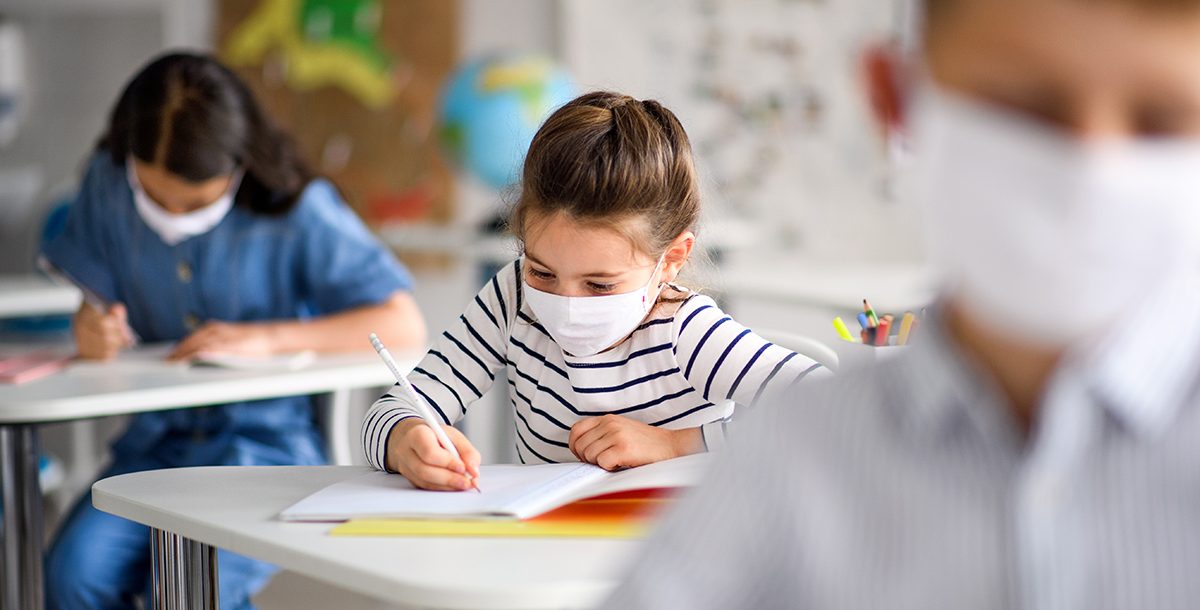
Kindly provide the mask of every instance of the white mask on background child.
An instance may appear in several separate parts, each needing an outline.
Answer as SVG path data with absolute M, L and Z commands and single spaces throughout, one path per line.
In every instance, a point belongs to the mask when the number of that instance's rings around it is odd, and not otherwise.
M 650 286 L 662 265 L 661 257 L 645 286 L 635 291 L 620 294 L 584 297 L 568 297 L 545 292 L 524 284 L 524 294 L 537 319 L 563 350 L 574 356 L 583 357 L 597 354 L 624 339 L 639 325 L 649 312 L 658 296 L 650 297 Z
M 1200 270 L 1200 143 L 1189 141 L 1083 142 L 1016 116 L 927 84 L 916 100 L 913 137 L 914 194 L 925 208 L 931 258 L 948 293 L 978 321 L 1029 343 L 1060 347 L 1099 333 L 1131 311 L 1151 292 L 1171 279 Z
M 216 227 L 224 218 L 233 206 L 234 198 L 244 173 L 240 169 L 231 177 L 229 188 L 216 201 L 200 209 L 182 214 L 172 214 L 151 199 L 142 188 L 136 174 L 132 158 L 126 162 L 128 180 L 133 193 L 136 210 L 144 222 L 169 246 L 173 246 L 189 238 L 206 233 Z

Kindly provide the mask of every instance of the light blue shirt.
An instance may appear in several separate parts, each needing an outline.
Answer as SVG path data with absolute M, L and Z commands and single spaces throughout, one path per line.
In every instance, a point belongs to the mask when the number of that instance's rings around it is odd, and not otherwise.
M 1200 319 L 1200 286 L 1190 280 L 1149 301 L 1133 322 L 1085 349 L 1074 349 L 1051 379 L 1034 431 L 1021 434 L 994 383 L 945 334 L 936 318 L 922 327 L 922 341 L 897 358 L 820 383 L 801 385 L 786 403 L 750 413 L 706 483 L 681 505 L 648 544 L 645 553 L 606 607 L 625 610 L 644 608 L 1033 608 L 1194 608 L 1200 606 Z

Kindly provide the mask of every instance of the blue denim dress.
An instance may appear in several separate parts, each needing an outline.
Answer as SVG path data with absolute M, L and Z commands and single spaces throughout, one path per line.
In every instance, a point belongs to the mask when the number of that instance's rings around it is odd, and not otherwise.
M 280 217 L 257 214 L 236 205 L 215 229 L 170 247 L 136 213 L 124 166 L 114 164 L 106 151 L 93 155 L 76 201 L 72 204 L 63 233 L 48 244 L 42 254 L 55 266 L 106 299 L 126 304 L 130 325 L 145 342 L 179 341 L 208 321 L 247 322 L 316 317 L 383 302 L 394 293 L 412 288 L 409 273 L 371 234 L 328 181 L 318 179 L 309 184 L 293 209 Z M 139 414 L 113 445 L 114 461 L 106 475 L 155 468 L 207 465 L 319 464 L 325 460 L 309 396 L 302 396 Z M 95 511 L 86 496 L 65 524 L 47 560 L 48 596 L 53 607 L 123 608 L 147 587 L 149 547 L 141 526 Z M 220 555 L 222 607 L 246 607 L 249 595 L 266 582 L 271 569 L 256 562 Z

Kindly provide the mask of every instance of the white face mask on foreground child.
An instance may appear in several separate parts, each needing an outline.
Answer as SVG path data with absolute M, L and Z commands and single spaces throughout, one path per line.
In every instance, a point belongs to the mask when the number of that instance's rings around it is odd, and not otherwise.
M 574 356 L 591 356 L 606 350 L 625 338 L 647 317 L 662 290 L 663 282 L 659 281 L 651 297 L 651 285 L 659 275 L 664 259 L 660 257 L 644 286 L 637 290 L 619 294 L 587 296 L 566 296 L 538 290 L 526 281 L 523 287 L 530 306 L 540 322 L 563 349 Z

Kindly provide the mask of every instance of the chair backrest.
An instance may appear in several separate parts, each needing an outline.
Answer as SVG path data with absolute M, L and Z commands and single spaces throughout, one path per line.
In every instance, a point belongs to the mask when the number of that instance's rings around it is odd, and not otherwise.
M 380 388 L 360 388 L 358 389 L 342 389 L 329 393 L 315 396 L 316 420 L 324 441 L 328 459 L 330 465 L 362 465 L 366 463 L 362 453 L 361 443 L 358 439 L 359 426 L 369 406 L 384 390 Z
M 756 329 L 757 334 L 775 344 L 810 358 L 824 366 L 832 372 L 836 373 L 839 366 L 839 359 L 837 353 L 825 343 L 807 336 L 789 332 L 772 329 Z

